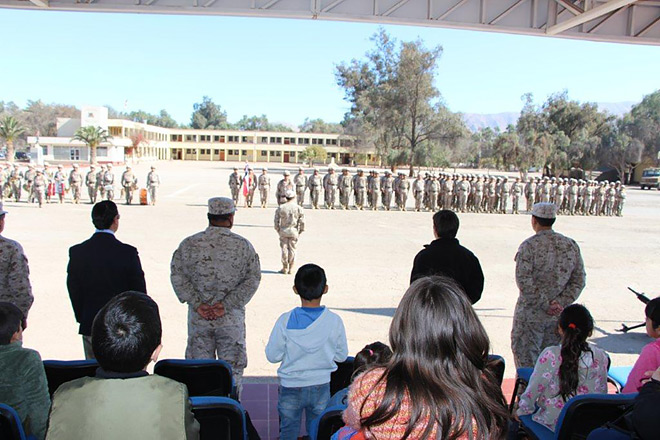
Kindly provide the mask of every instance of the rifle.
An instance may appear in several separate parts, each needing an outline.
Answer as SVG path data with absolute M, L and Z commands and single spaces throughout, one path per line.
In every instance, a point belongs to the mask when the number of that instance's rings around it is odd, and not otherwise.
M 636 295 L 636 296 L 642 303 L 647 304 L 651 301 L 650 300 L 644 293 L 640 293 L 636 291 L 630 287 L 628 287 L 628 291 L 629 290 Z
M 626 333 L 631 330 L 643 327 L 645 327 L 646 323 L 643 323 L 629 327 L 624 323 L 622 323 L 622 327 L 615 330 L 618 332 Z M 630 287 L 628 287 L 628 290 L 635 294 L 638 300 L 645 304 L 649 304 L 650 300 L 644 293 L 640 293 L 636 291 Z

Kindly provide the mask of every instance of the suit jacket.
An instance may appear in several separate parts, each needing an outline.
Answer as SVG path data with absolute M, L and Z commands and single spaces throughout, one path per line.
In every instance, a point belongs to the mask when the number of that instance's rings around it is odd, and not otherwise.
M 478 259 L 471 251 L 460 245 L 457 239 L 445 239 L 441 238 L 433 241 L 416 255 L 411 275 L 411 283 L 421 277 L 433 275 L 442 275 L 452 278 L 462 287 L 472 303 L 476 303 L 481 297 L 484 285 L 484 276 Z
M 113 297 L 123 292 L 131 290 L 146 293 L 146 283 L 136 247 L 121 243 L 113 234 L 98 232 L 86 241 L 70 248 L 67 281 L 67 285 L 76 320 L 80 324 L 79 333 L 86 336 L 90 336 L 92 323 L 99 310 Z

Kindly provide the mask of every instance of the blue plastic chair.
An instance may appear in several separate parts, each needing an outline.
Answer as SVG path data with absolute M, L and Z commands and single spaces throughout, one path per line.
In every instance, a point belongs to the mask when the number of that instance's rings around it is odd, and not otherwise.
M 20 418 L 15 410 L 11 406 L 0 403 L 0 439 L 7 440 L 26 440 L 26 436 Z
M 52 397 L 56 390 L 64 383 L 84 377 L 94 377 L 99 365 L 96 360 L 80 360 L 72 361 L 46 360 L 43 362 L 48 384 L 49 393 Z
M 567 402 L 561 412 L 557 422 L 555 432 L 534 421 L 530 415 L 520 417 L 522 427 L 532 440 L 561 440 L 584 439 L 594 430 L 618 418 L 633 404 L 636 394 L 586 394 L 573 397 Z
M 510 402 L 509 411 L 513 413 L 517 399 L 519 391 L 521 386 L 525 388 L 529 382 L 530 379 L 533 372 L 533 368 L 526 367 L 524 368 L 518 368 L 516 371 L 516 380 Z
M 329 440 L 333 434 L 344 426 L 344 423 L 342 419 L 342 412 L 346 409 L 346 405 L 337 405 L 325 409 L 319 417 L 313 421 L 311 426 L 309 436 L 311 440 Z
M 209 359 L 205 360 L 181 359 L 166 359 L 157 362 L 154 368 L 154 374 L 169 378 L 186 385 L 190 396 L 194 397 L 211 396 L 228 397 L 238 400 L 231 367 L 228 363 L 222 360 L 213 360 Z
M 611 367 L 608 372 L 608 380 L 614 384 L 617 388 L 619 393 L 625 386 L 630 373 L 633 367 L 631 366 L 622 366 L 620 367 Z
M 219 439 L 228 440 L 247 440 L 247 426 L 245 412 L 241 404 L 232 399 L 224 397 L 191 397 L 193 414 L 200 425 L 200 440 L 215 440 Z
M 505 360 L 501 355 L 488 355 L 488 359 L 493 365 L 493 373 L 494 373 L 499 385 L 501 386 L 504 378 L 506 365 Z

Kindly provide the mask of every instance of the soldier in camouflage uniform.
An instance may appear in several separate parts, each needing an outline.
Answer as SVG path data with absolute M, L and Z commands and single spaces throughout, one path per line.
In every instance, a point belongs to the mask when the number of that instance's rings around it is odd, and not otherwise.
M 360 168 L 357 175 L 354 183 L 355 189 L 355 196 L 356 194 L 355 202 L 356 209 L 363 210 L 366 200 L 366 191 L 367 187 L 366 176 L 364 176 L 364 172 Z
M 335 172 L 334 167 L 328 167 L 328 174 L 323 178 L 324 196 L 324 201 L 327 209 L 334 209 L 335 205 L 338 181 L 338 176 Z
M 432 173 L 429 188 L 429 210 L 434 213 L 437 209 L 438 196 L 440 192 L 440 183 L 437 179 L 436 175 Z
M 529 178 L 528 182 L 524 185 L 524 193 L 526 200 L 526 211 L 531 212 L 532 207 L 534 203 L 536 192 L 536 184 L 534 178 Z
M 536 233 L 521 244 L 515 257 L 516 267 L 516 281 L 520 291 L 514 314 L 512 333 L 511 332 L 512 347 L 516 368 L 527 367 L 534 367 L 537 359 L 543 349 L 549 346 L 559 344 L 559 337 L 557 333 L 557 319 L 563 308 L 573 303 L 579 296 L 585 285 L 585 271 L 579 247 L 575 241 L 552 230 L 552 226 L 556 218 L 557 208 L 554 203 L 538 203 L 532 207 L 532 227 Z
M 97 188 L 96 185 L 97 178 L 97 174 L 95 170 L 95 166 L 91 164 L 89 172 L 86 175 L 85 179 L 85 183 L 88 189 L 88 193 L 91 205 L 96 203 Z
M 568 213 L 575 216 L 578 199 L 579 190 L 576 179 L 570 179 L 570 185 L 567 190 L 568 194 Z
M 268 169 L 264 167 L 262 170 L 262 174 L 258 177 L 258 186 L 260 194 L 260 202 L 262 208 L 266 208 L 268 201 L 268 197 L 271 185 L 270 177 L 268 174 Z
M 9 198 L 13 197 L 17 203 L 20 201 L 22 188 L 22 178 L 23 176 L 19 169 L 17 164 L 14 164 L 12 169 L 9 174 L 9 182 L 11 190 Z
M 291 188 L 285 192 L 285 198 L 286 202 L 278 207 L 275 213 L 274 220 L 274 226 L 279 235 L 281 250 L 281 254 L 282 268 L 279 272 L 283 274 L 291 274 L 294 266 L 296 253 L 296 247 L 299 236 L 304 230 L 304 209 L 295 203 L 295 193 Z
M 34 180 L 36 176 L 36 171 L 34 165 L 28 164 L 28 170 L 24 174 L 24 188 L 28 195 L 28 203 L 31 203 L 34 199 L 33 200 L 32 185 Z
M 106 168 L 105 165 L 101 165 L 100 170 L 97 174 L 96 184 L 96 188 L 99 195 L 100 193 L 100 198 L 103 199 L 105 198 L 104 177 L 106 172 Z
M 339 191 L 340 203 L 343 210 L 349 209 L 350 198 L 350 194 L 352 189 L 352 178 L 349 173 L 347 168 L 342 169 L 342 174 L 339 178 Z
M 520 178 L 516 177 L 515 181 L 511 187 L 510 193 L 512 200 L 512 214 L 519 214 L 519 208 L 520 198 L 522 194 L 523 190 L 523 186 L 520 182 Z
M 148 174 L 146 180 L 146 184 L 149 194 L 149 200 L 151 205 L 155 206 L 157 199 L 157 189 L 160 185 L 160 180 L 159 176 L 156 171 L 156 166 L 151 166 L 151 170 Z
M 380 187 L 381 187 L 382 199 L 382 203 L 385 210 L 389 211 L 390 209 L 393 189 L 394 187 L 394 180 L 395 180 L 392 176 L 390 171 L 386 169 L 385 175 L 382 179 Z
M 234 221 L 235 205 L 230 198 L 219 197 L 208 200 L 209 225 L 206 229 L 183 240 L 173 255 L 171 263 L 171 283 L 179 301 L 188 304 L 188 338 L 186 352 L 186 359 L 223 359 L 231 365 L 235 381 L 240 390 L 243 372 L 247 364 L 245 316 L 245 307 L 257 290 L 261 277 L 259 257 L 249 241 L 231 231 Z
M 127 166 L 125 170 L 122 175 L 121 182 L 125 196 L 126 204 L 129 205 L 132 203 L 133 197 L 133 192 L 137 187 L 137 183 L 138 179 L 134 174 L 131 168 Z
M 508 178 L 504 177 L 500 185 L 500 189 L 499 196 L 500 194 L 499 203 L 499 210 L 502 214 L 506 214 L 508 205 L 508 200 L 511 190 L 511 185 L 508 181 Z
M 369 205 L 373 211 L 378 210 L 378 200 L 381 192 L 380 189 L 380 178 L 377 170 L 374 170 L 372 178 L 368 184 L 368 191 L 370 199 Z
M 52 182 L 53 184 L 54 178 L 54 172 L 49 168 L 49 164 L 48 163 L 44 163 L 44 165 L 43 174 L 46 181 L 46 188 L 45 197 L 46 203 L 50 203 L 51 197 L 50 186 Z
M 34 300 L 30 283 L 28 261 L 24 253 L 22 246 L 17 242 L 6 238 L 0 235 L 0 301 L 4 301 L 9 302 L 17 306 L 23 313 L 26 318 Z M 3 205 L 0 201 L 0 234 L 3 232 L 5 225 L 5 220 L 7 212 L 3 209 Z
M 412 186 L 414 199 L 415 199 L 415 211 L 420 212 L 423 206 L 422 204 L 424 196 L 425 190 L 425 183 L 422 179 L 422 175 L 418 173 L 414 182 Z
M 67 178 L 62 165 L 58 165 L 57 170 L 54 175 L 54 181 L 56 188 L 56 194 L 58 195 L 59 203 L 63 203 L 65 196 L 66 192 L 65 183 Z
M 294 183 L 296 190 L 297 200 L 298 206 L 303 206 L 304 202 L 304 196 L 307 185 L 307 178 L 302 167 L 298 167 L 298 174 L 294 178 Z
M 251 208 L 253 204 L 254 195 L 257 185 L 257 179 L 252 168 L 248 166 L 248 174 L 245 178 L 245 182 L 244 183 L 246 187 L 247 193 L 245 201 L 245 206 Z
M 319 170 L 315 167 L 313 173 L 308 180 L 308 185 L 310 192 L 310 202 L 313 209 L 319 209 L 318 207 L 320 195 L 322 184 L 322 179 L 319 174 Z
M 622 217 L 622 211 L 625 203 L 626 195 L 625 186 L 621 184 L 619 184 L 619 185 L 616 196 L 617 201 L 616 202 L 616 216 Z
M 44 192 L 46 188 L 46 180 L 43 175 L 43 170 L 37 170 L 36 175 L 33 181 L 31 192 L 31 199 L 36 201 L 41 209 L 44 201 Z
M 406 177 L 405 173 L 402 173 L 398 184 L 399 202 L 398 206 L 400 211 L 405 211 L 406 209 L 407 200 L 410 187 L 410 182 Z
M 236 206 L 238 204 L 239 196 L 239 191 L 241 187 L 242 183 L 242 179 L 238 172 L 238 168 L 233 166 L 233 171 L 230 175 L 228 183 L 231 192 L 232 198 Z
M 467 179 L 467 178 L 464 174 L 459 182 L 458 180 L 456 186 L 456 190 L 458 193 L 458 210 L 461 212 L 467 212 L 467 202 L 470 190 L 470 184 Z
M 290 173 L 288 170 L 283 172 L 283 178 L 278 183 L 276 189 L 276 199 L 278 206 L 281 205 L 287 201 L 285 195 L 286 191 L 294 189 L 294 185 L 290 178 Z
M 81 194 L 82 175 L 79 170 L 79 164 L 73 164 L 73 168 L 68 178 L 70 190 L 71 190 L 73 201 L 74 204 L 78 204 L 80 200 Z
M 105 191 L 106 199 L 112 201 L 114 198 L 114 187 L 115 177 L 112 164 L 108 163 L 107 168 L 103 176 L 103 187 Z

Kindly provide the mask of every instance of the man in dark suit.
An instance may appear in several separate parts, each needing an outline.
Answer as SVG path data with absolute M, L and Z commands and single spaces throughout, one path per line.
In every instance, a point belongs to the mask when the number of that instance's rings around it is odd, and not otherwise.
M 459 220 L 456 214 L 450 210 L 440 210 L 433 216 L 434 234 L 436 239 L 419 252 L 415 258 L 411 276 L 411 283 L 421 277 L 432 275 L 445 275 L 455 280 L 463 289 L 472 303 L 476 303 L 481 297 L 484 285 L 484 276 L 478 258 L 470 251 L 461 245 L 455 237 L 459 228 Z
M 92 222 L 97 229 L 91 238 L 70 248 L 68 270 L 67 285 L 76 320 L 80 324 L 79 331 L 83 338 L 83 343 L 86 359 L 94 359 L 91 341 L 91 327 L 97 312 L 113 297 L 126 291 L 136 291 L 146 293 L 146 287 L 144 275 L 136 248 L 121 242 L 115 238 L 120 218 L 116 204 L 111 201 L 103 201 L 94 205 L 92 212 Z

